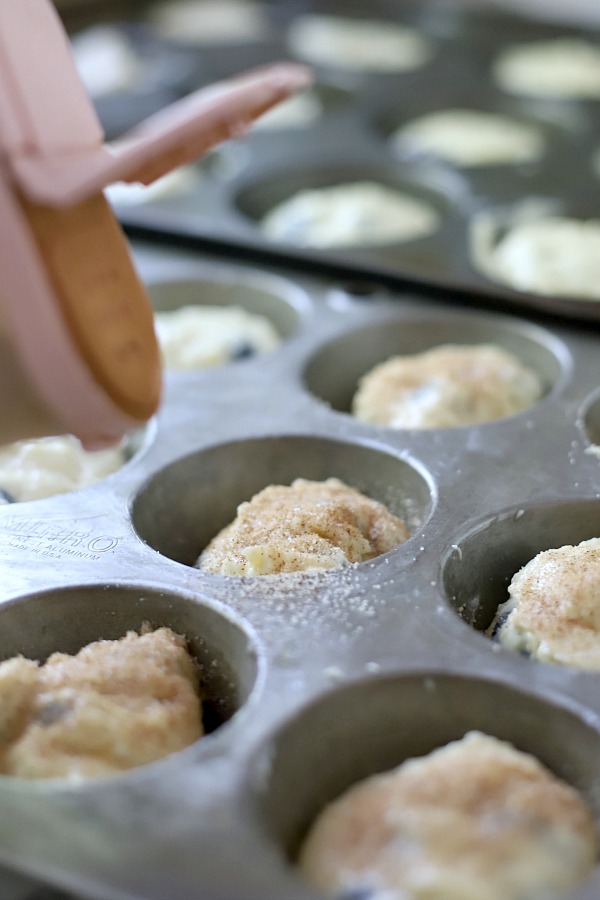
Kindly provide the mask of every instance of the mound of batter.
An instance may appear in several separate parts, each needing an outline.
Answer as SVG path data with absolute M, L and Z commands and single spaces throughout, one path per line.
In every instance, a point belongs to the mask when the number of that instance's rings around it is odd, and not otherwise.
M 270 238 L 304 247 L 324 248 L 381 245 L 412 240 L 432 234 L 440 227 L 440 217 L 436 210 L 427 203 L 379 183 L 364 181 L 302 191 L 283 201 L 268 212 L 261 224 L 265 235 Z
M 0 663 L 0 773 L 26 778 L 63 778 L 74 780 L 104 776 L 149 763 L 189 745 L 203 735 L 198 669 L 187 651 L 185 639 L 165 627 L 154 631 L 130 632 L 121 640 L 92 642 L 75 656 L 55 652 L 43 665 L 20 656 Z
M 199 165 L 190 164 L 173 170 L 150 184 L 117 182 L 106 187 L 104 191 L 106 197 L 113 206 L 133 206 L 174 197 L 197 188 L 203 177 L 202 169 Z
M 269 36 L 270 26 L 262 4 L 251 0 L 177 0 L 158 4 L 151 10 L 151 20 L 161 36 L 181 43 L 203 45 L 235 44 L 262 40 Z
M 513 46 L 504 51 L 496 61 L 493 71 L 497 83 L 507 91 L 520 94 L 553 97 L 600 98 L 600 46 L 581 39 L 566 37 L 552 40 Z
M 298 57 L 311 63 L 342 68 L 375 72 L 400 72 L 416 69 L 427 63 L 433 54 L 431 44 L 416 31 L 390 22 L 365 19 L 356 19 L 316 14 L 299 15 L 291 24 L 288 33 L 288 42 L 291 49 Z
M 84 450 L 79 440 L 70 434 L 56 437 L 47 437 L 17 442 L 0 448 L 0 502 L 26 501 L 45 498 L 87 487 L 119 469 L 125 463 L 125 451 L 123 446 L 92 452 Z
M 334 477 L 321 483 L 297 478 L 290 486 L 270 486 L 239 506 L 236 518 L 214 538 L 200 556 L 196 566 L 204 570 L 224 575 L 253 576 L 337 568 L 371 559 L 392 549 L 407 540 L 409 533 L 404 522 L 392 514 L 380 503 L 367 497 Z
M 253 125 L 254 129 L 273 131 L 308 127 L 316 123 L 321 117 L 323 113 L 323 105 L 318 94 L 314 89 L 310 89 L 291 97 L 272 108 L 260 117 Z
M 492 737 L 474 732 L 422 758 L 408 760 L 393 771 L 378 775 L 359 783 L 326 808 L 313 827 L 300 853 L 300 866 L 307 879 L 327 894 L 373 900 L 519 900 L 545 897 L 555 890 L 567 889 L 587 876 L 594 865 L 596 853 L 594 826 L 590 813 L 575 790 L 545 769 L 536 759 Z
M 352 405 L 352 413 L 361 420 L 394 428 L 446 428 L 470 425 L 502 418 L 517 413 L 533 404 L 542 395 L 543 387 L 536 373 L 524 365 L 512 354 L 497 345 L 442 345 L 419 354 L 394 357 L 377 366 L 361 378 Z
M 541 552 L 513 576 L 509 589 L 509 600 L 500 605 L 488 633 L 509 649 L 526 654 L 541 661 L 591 670 L 600 670 L 600 608 L 598 601 L 600 586 L 600 538 L 594 538 L 573 546 L 569 545 Z
M 88 94 L 94 98 L 110 94 L 126 91 L 138 85 L 143 75 L 143 64 L 134 47 L 123 30 L 109 25 L 96 25 L 82 31 L 74 36 L 71 41 L 71 47 L 78 72 Z
M 474 265 L 488 277 L 517 290 L 552 296 L 594 299 L 600 299 L 600 220 L 579 220 L 557 216 L 519 222 L 508 229 L 498 242 L 494 244 L 487 220 L 475 221 L 472 231 L 472 253 Z
M 168 370 L 212 367 L 274 350 L 280 343 L 279 335 L 267 317 L 250 313 L 238 306 L 213 306 L 191 305 L 169 312 L 155 312 L 155 326 L 164 365 Z
M 545 144 L 543 134 L 539 128 L 502 115 L 467 109 L 447 109 L 421 117 L 398 129 L 391 138 L 394 147 L 399 151 L 427 153 L 461 167 L 474 167 L 505 164 L 519 164 L 535 161 L 543 155 Z

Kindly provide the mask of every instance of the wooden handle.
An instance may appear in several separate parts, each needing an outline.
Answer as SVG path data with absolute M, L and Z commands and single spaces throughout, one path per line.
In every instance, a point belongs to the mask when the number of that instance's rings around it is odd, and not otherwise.
M 124 412 L 140 420 L 146 420 L 155 412 L 160 399 L 161 381 L 160 354 L 155 335 L 152 309 L 131 260 L 127 243 L 110 207 L 101 193 L 68 208 L 59 209 L 33 204 L 21 196 L 20 203 L 27 218 L 73 339 L 98 383 Z

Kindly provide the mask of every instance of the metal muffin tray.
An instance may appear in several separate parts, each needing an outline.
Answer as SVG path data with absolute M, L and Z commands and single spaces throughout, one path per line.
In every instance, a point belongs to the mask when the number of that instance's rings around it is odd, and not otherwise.
M 483 11 L 440 0 L 392 3 L 372 2 L 367 12 L 359 0 L 348 2 L 299 0 L 293 4 L 264 4 L 272 20 L 272 38 L 246 45 L 195 48 L 196 69 L 192 78 L 185 79 L 186 90 L 219 79 L 245 68 L 292 55 L 285 38 L 292 18 L 311 11 L 392 21 L 414 27 L 431 41 L 435 53 L 430 62 L 413 71 L 397 74 L 372 74 L 319 65 L 314 67 L 324 114 L 312 128 L 253 131 L 243 143 L 226 145 L 198 167 L 198 182 L 183 192 L 134 205 L 116 204 L 117 214 L 133 236 L 156 233 L 204 245 L 245 250 L 267 261 L 284 259 L 293 264 L 326 266 L 328 272 L 361 275 L 403 287 L 433 284 L 482 304 L 538 310 L 577 319 L 600 319 L 600 303 L 593 300 L 550 297 L 513 290 L 482 275 L 470 260 L 471 223 L 479 213 L 490 212 L 501 230 L 526 199 L 544 200 L 551 212 L 582 218 L 597 217 L 600 206 L 600 176 L 592 163 L 600 145 L 599 102 L 512 96 L 496 87 L 491 71 L 494 58 L 506 47 L 516 43 L 572 36 L 598 41 L 600 33 L 591 28 L 550 24 L 488 9 Z M 384 246 L 326 250 L 301 248 L 265 237 L 259 222 L 267 211 L 299 190 L 364 179 L 373 180 L 429 201 L 442 217 L 440 230 L 428 237 Z M 537 125 L 545 137 L 547 150 L 540 162 L 461 169 L 426 156 L 394 152 L 389 137 L 398 126 L 431 111 L 461 106 L 502 113 Z M 189 52 L 191 48 L 164 41 L 163 50 Z M 131 103 L 132 114 L 139 116 L 139 104 Z M 107 114 L 104 124 L 114 130 Z
M 250 266 L 148 243 L 135 245 L 135 258 L 158 310 L 195 302 L 239 304 L 270 317 L 284 339 L 278 351 L 213 370 L 168 374 L 163 407 L 142 436 L 138 451 L 122 469 L 90 488 L 53 498 L 0 507 L 0 555 L 4 572 L 0 600 L 0 656 L 44 659 L 53 651 L 74 652 L 92 640 L 118 638 L 146 621 L 184 633 L 201 667 L 208 701 L 204 710 L 208 735 L 184 751 L 119 776 L 74 785 L 0 777 L 0 863 L 85 898 L 112 900 L 318 900 L 294 869 L 294 853 L 317 812 L 350 784 L 477 729 L 513 742 L 579 789 L 600 820 L 600 701 L 597 674 L 538 663 L 501 648 L 483 635 L 515 572 L 538 551 L 600 535 L 600 460 L 592 451 L 600 439 L 598 334 L 571 323 L 549 323 L 461 308 L 431 298 L 278 268 Z M 405 544 L 372 561 L 319 574 L 237 578 L 201 572 L 192 565 L 209 538 L 234 517 L 236 506 L 269 484 L 337 476 L 407 519 L 412 535 Z M 396 431 L 359 422 L 348 413 L 358 376 L 392 353 L 416 352 L 443 342 L 483 342 L 505 346 L 541 375 L 545 397 L 521 414 L 481 426 L 446 430 Z M 574 900 L 598 900 L 599 868 L 586 883 L 564 896 Z

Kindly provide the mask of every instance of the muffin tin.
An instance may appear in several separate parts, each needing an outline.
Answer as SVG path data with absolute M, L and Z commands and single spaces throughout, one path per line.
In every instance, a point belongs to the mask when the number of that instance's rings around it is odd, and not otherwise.
M 600 535 L 600 394 L 597 371 L 598 335 L 574 323 L 531 320 L 461 307 L 428 296 L 274 265 L 247 265 L 149 242 L 134 244 L 136 262 L 158 310 L 193 302 L 234 302 L 270 316 L 284 339 L 278 351 L 213 370 L 167 374 L 163 407 L 144 433 L 137 452 L 122 469 L 90 488 L 55 498 L 0 507 L 0 556 L 4 567 L 0 612 L 0 655 L 5 659 L 19 653 L 42 659 L 55 650 L 72 652 L 98 638 L 117 638 L 146 621 L 185 633 L 202 670 L 209 700 L 204 714 L 208 735 L 181 753 L 112 778 L 75 785 L 0 777 L 0 863 L 87 898 L 126 900 L 317 900 L 318 895 L 298 877 L 292 860 L 304 833 L 320 808 L 356 780 L 478 729 L 511 741 L 579 789 L 600 820 L 600 709 L 597 674 L 542 664 L 508 652 L 483 635 L 516 570 L 540 550 Z M 297 477 L 319 480 L 335 475 L 405 518 L 413 535 L 404 545 L 367 563 L 318 574 L 239 578 L 200 572 L 192 564 L 211 537 L 234 517 L 236 506 L 270 483 L 289 483 Z M 361 423 L 348 413 L 358 376 L 392 353 L 416 352 L 443 342 L 476 343 L 486 341 L 504 346 L 541 374 L 545 397 L 524 413 L 485 425 L 447 430 L 397 431 Z M 564 898 L 597 900 L 600 888 L 600 870 Z
M 133 235 L 147 237 L 153 233 L 226 251 L 233 247 L 268 262 L 283 259 L 296 266 L 320 265 L 329 273 L 375 278 L 396 287 L 435 286 L 451 292 L 458 303 L 466 300 L 496 308 L 509 306 L 544 311 L 570 318 L 599 320 L 600 306 L 597 301 L 544 296 L 513 290 L 482 275 L 471 262 L 472 222 L 481 214 L 490 214 L 500 233 L 532 198 L 542 202 L 542 209 L 578 218 L 597 217 L 600 206 L 600 180 L 592 159 L 600 146 L 599 101 L 522 97 L 505 93 L 495 85 L 491 69 L 496 55 L 509 45 L 568 36 L 598 41 L 600 31 L 525 19 L 495 10 L 478 10 L 437 0 L 370 3 L 368 12 L 360 2 L 298 0 L 292 4 L 265 4 L 274 28 L 271 39 L 232 47 L 226 45 L 199 47 L 195 50 L 196 70 L 179 87 L 190 89 L 257 64 L 292 56 L 285 39 L 292 18 L 308 11 L 394 21 L 417 29 L 431 41 L 435 52 L 431 61 L 419 68 L 400 74 L 375 74 L 316 65 L 317 89 L 326 113 L 312 127 L 252 132 L 242 144 L 227 144 L 200 165 L 198 183 L 185 191 L 134 205 L 116 205 L 118 216 Z M 443 217 L 440 230 L 431 237 L 384 246 L 326 250 L 301 248 L 264 237 L 259 221 L 270 208 L 302 189 L 328 186 L 358 179 L 370 179 L 430 201 Z M 395 152 L 390 137 L 395 128 L 429 112 L 453 106 L 498 112 L 540 126 L 548 147 L 540 162 L 461 169 L 420 154 Z M 161 40 L 155 33 L 157 43 L 173 52 L 189 52 L 190 48 Z M 111 131 L 110 116 L 104 122 Z

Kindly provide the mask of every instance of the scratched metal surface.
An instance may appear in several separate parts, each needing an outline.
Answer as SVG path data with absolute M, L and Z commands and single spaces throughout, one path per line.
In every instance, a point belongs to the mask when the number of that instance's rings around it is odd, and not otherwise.
M 120 220 L 137 236 L 157 233 L 207 246 L 242 248 L 267 261 L 284 259 L 296 265 L 317 264 L 339 271 L 385 279 L 402 288 L 408 281 L 454 288 L 456 302 L 466 295 L 483 306 L 511 305 L 518 310 L 548 311 L 570 319 L 599 320 L 600 306 L 596 301 L 515 291 L 482 275 L 471 262 L 471 227 L 475 217 L 487 212 L 497 225 L 496 240 L 528 198 L 544 202 L 551 213 L 583 218 L 597 217 L 600 206 L 600 175 L 593 163 L 600 146 L 599 101 L 512 96 L 499 90 L 493 79 L 492 62 L 504 48 L 515 43 L 572 36 L 597 42 L 600 32 L 592 24 L 554 23 L 517 16 L 489 5 L 475 8 L 440 0 L 392 3 L 381 0 L 369 4 L 368 17 L 408 24 L 430 39 L 435 52 L 431 61 L 417 70 L 398 74 L 367 74 L 316 64 L 317 88 L 325 113 L 311 128 L 255 131 L 242 143 L 228 144 L 198 167 L 198 181 L 181 192 L 133 205 L 115 202 Z M 343 249 L 301 248 L 265 237 L 259 222 L 268 210 L 299 190 L 364 179 L 373 180 L 429 201 L 442 217 L 440 231 L 426 238 L 384 246 Z M 389 138 L 396 127 L 428 112 L 459 106 L 497 112 L 539 126 L 546 142 L 546 152 L 537 163 L 461 169 L 424 155 L 394 151 Z M 182 75 L 176 90 L 183 92 L 249 67 L 292 55 L 285 39 L 292 18 L 307 11 L 366 16 L 364 3 L 300 0 L 294 4 L 266 3 L 273 31 L 266 41 L 238 45 L 192 48 L 163 40 L 150 30 L 138 32 L 142 52 L 189 54 L 176 68 Z M 122 97 L 107 100 L 99 112 L 110 135 L 123 128 L 128 116 L 139 119 L 144 111 L 139 99 Z
M 294 853 L 316 811 L 351 783 L 479 727 L 531 752 L 581 791 L 600 818 L 600 707 L 598 675 L 536 663 L 493 645 L 483 634 L 515 570 L 540 550 L 600 534 L 600 461 L 589 449 L 600 437 L 598 335 L 592 328 L 464 309 L 451 303 L 288 270 L 244 265 L 151 244 L 137 244 L 136 259 L 158 309 L 190 302 L 239 302 L 268 312 L 285 339 L 279 351 L 210 371 L 168 375 L 163 407 L 128 464 L 98 485 L 66 496 L 0 507 L 0 657 L 22 653 L 39 659 L 56 650 L 76 651 L 91 640 L 117 637 L 147 621 L 186 633 L 204 672 L 212 732 L 183 752 L 115 778 L 71 786 L 0 778 L 0 863 L 61 889 L 100 900 L 310 900 L 317 897 L 295 873 Z M 334 475 L 406 516 L 413 535 L 404 545 L 368 563 L 318 575 L 240 579 L 201 573 L 192 564 L 204 545 L 233 515 L 237 504 L 268 484 Z M 475 342 L 491 340 L 512 350 L 541 374 L 547 393 L 534 407 L 516 416 L 478 427 L 427 431 L 394 431 L 361 423 L 347 412 L 358 376 L 391 353 L 414 351 L 445 341 Z M 600 871 L 568 896 L 572 900 L 598 900 Z

